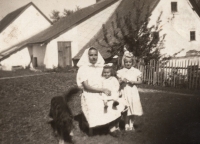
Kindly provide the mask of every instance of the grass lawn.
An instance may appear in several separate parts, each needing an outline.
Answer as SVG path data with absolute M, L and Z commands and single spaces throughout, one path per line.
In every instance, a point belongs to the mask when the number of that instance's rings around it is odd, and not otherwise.
M 98 133 L 91 137 L 88 137 L 87 133 L 80 130 L 78 125 L 78 121 L 75 121 L 75 137 L 77 144 L 123 144 L 162 144 L 175 143 L 173 144 L 181 143 L 200 143 L 200 96 L 189 91 L 185 90 L 184 91 L 175 89 L 144 86 L 140 86 L 140 91 L 141 100 L 144 111 L 144 115 L 136 118 L 135 127 L 136 125 L 136 132 L 129 132 L 121 131 L 121 135 L 117 138 L 112 137 L 104 132 Z M 48 123 L 49 119 L 48 114 L 50 106 L 50 101 L 52 97 L 59 95 L 66 91 L 67 87 L 75 83 L 75 73 L 52 73 L 47 75 L 12 79 L 8 80 L 0 80 L 0 144 L 56 144 L 57 140 L 54 136 L 51 128 Z M 75 115 L 79 115 L 81 110 L 80 101 L 80 97 L 75 96 L 70 103 L 70 105 Z M 98 128 L 96 132 L 100 131 Z
M 4 71 L 0 70 L 0 78 L 10 77 L 23 76 L 31 75 L 42 74 L 42 72 L 38 71 L 32 71 L 28 69 L 19 69 L 21 70 L 11 71 Z

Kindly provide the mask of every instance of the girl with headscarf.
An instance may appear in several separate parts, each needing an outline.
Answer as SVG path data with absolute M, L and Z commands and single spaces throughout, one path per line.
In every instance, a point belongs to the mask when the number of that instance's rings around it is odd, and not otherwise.
M 93 128 L 95 127 L 104 125 L 109 123 L 112 122 L 117 119 L 121 116 L 121 112 L 122 110 L 112 108 L 112 103 L 114 102 L 108 102 L 108 105 L 107 112 L 104 111 L 104 104 L 102 100 L 102 95 L 101 97 L 100 93 L 103 93 L 109 96 L 111 93 L 109 90 L 101 87 L 102 83 L 101 84 L 102 77 L 101 77 L 104 64 L 104 60 L 100 54 L 97 49 L 96 49 L 92 47 L 85 50 L 77 65 L 79 68 L 77 75 L 77 85 L 82 88 L 83 88 L 83 93 L 81 99 L 82 110 L 85 117 L 89 125 L 89 128 Z M 113 124 L 110 127 L 110 132 L 112 132 L 116 131 L 116 126 L 117 125 Z
M 128 107 L 128 110 L 126 114 L 125 115 L 125 129 L 126 131 L 131 130 L 135 130 L 134 127 L 134 115 L 142 116 L 143 112 L 138 91 L 138 90 L 136 86 L 137 84 L 141 84 L 141 71 L 136 68 L 133 67 L 134 63 L 135 65 L 135 60 L 133 54 L 126 50 L 124 53 L 122 60 L 122 69 L 117 71 L 117 76 L 121 84 L 121 92 L 123 99 L 124 97 L 125 102 Z

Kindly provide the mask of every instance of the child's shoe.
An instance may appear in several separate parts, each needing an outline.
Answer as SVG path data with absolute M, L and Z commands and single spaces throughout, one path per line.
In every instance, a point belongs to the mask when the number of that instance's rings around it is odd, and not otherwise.
M 134 121 L 131 119 L 130 118 L 129 125 L 131 131 L 135 131 L 134 126 Z
M 129 131 L 130 129 L 130 127 L 127 123 L 125 126 L 125 131 Z
M 113 132 L 109 132 L 110 135 L 114 137 L 119 137 L 120 135 L 120 131 L 115 131 Z
M 135 131 L 135 128 L 133 127 L 129 127 L 130 132 L 131 131 Z

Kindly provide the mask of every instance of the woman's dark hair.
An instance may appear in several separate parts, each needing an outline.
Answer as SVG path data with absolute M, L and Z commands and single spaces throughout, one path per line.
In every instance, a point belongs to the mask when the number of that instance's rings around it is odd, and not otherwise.
M 116 72 L 115 72 L 113 67 L 111 66 L 106 65 L 102 68 L 105 69 L 110 69 L 111 71 L 111 76 L 116 76 Z M 103 75 L 103 70 L 102 72 L 102 77 Z

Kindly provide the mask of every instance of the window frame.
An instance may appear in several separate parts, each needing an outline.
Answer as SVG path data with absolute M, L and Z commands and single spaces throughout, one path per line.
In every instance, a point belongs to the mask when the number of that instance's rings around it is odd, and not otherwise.
M 176 2 L 171 2 L 171 12 L 174 13 L 178 12 L 178 3 Z
M 195 41 L 196 39 L 196 32 L 194 31 L 190 31 L 190 41 Z
M 160 37 L 159 32 L 155 31 L 153 32 L 152 33 L 153 40 L 154 42 L 152 43 L 158 43 L 156 42 L 160 41 Z

